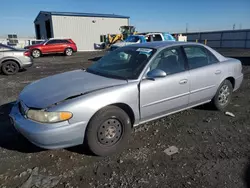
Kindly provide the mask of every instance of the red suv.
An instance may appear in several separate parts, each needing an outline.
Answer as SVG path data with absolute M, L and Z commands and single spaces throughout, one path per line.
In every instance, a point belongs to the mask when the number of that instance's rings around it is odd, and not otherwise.
M 44 54 L 62 53 L 66 55 L 66 56 L 70 56 L 75 52 L 77 51 L 77 47 L 73 40 L 69 39 L 50 39 L 48 40 L 47 40 L 38 44 L 33 45 L 29 46 L 26 46 L 25 49 L 29 49 L 29 50 L 34 58 L 37 58 Z

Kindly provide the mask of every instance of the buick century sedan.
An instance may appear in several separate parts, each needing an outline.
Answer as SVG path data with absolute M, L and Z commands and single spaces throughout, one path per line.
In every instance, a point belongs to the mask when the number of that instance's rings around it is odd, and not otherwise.
M 24 88 L 20 94 L 10 114 L 11 120 L 16 129 L 31 142 L 40 147 L 48 149 L 65 148 L 85 143 L 94 154 L 101 156 L 109 155 L 123 148 L 129 138 L 131 130 L 134 126 L 209 102 L 218 110 L 224 110 L 230 103 L 233 91 L 237 90 L 241 85 L 243 78 L 241 62 L 236 59 L 224 57 L 209 47 L 198 43 L 176 42 L 153 42 L 122 47 L 109 53 L 86 69 L 71 71 L 38 80 Z

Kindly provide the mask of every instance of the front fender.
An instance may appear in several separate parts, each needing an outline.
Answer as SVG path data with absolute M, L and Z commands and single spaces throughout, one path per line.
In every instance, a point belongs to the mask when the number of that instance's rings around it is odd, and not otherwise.
M 48 111 L 69 111 L 73 113 L 73 117 L 70 121 L 70 123 L 74 123 L 83 121 L 88 122 L 95 113 L 106 106 L 118 103 L 122 103 L 128 105 L 133 111 L 135 118 L 135 123 L 133 124 L 138 124 L 140 116 L 139 115 L 139 93 L 137 85 L 139 83 L 136 82 L 128 84 L 100 90 L 71 99 L 65 101 L 56 106 L 49 108 Z

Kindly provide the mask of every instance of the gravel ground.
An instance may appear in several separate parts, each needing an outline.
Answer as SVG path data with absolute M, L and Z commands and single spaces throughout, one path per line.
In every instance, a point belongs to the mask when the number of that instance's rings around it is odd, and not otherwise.
M 8 116 L 11 106 L 11 102 L 15 101 L 19 93 L 26 85 L 35 80 L 62 72 L 86 67 L 103 54 L 102 52 L 77 53 L 73 57 L 49 56 L 36 59 L 33 67 L 14 76 L 8 76 L 0 75 L 0 188 L 17 187 L 27 188 L 32 187 L 48 188 L 53 187 L 65 188 L 76 187 L 82 188 L 93 187 L 127 187 L 131 188 L 136 187 L 172 187 L 176 188 L 187 187 L 233 187 L 237 188 L 250 187 L 250 160 L 249 156 L 250 146 L 250 97 L 250 57 L 241 58 L 244 64 L 243 68 L 245 75 L 242 87 L 233 96 L 233 100 L 227 111 L 234 113 L 235 117 L 228 116 L 221 112 L 213 111 L 207 106 L 203 106 L 185 111 L 139 126 L 135 128 L 128 145 L 123 152 L 109 157 L 98 157 L 92 156 L 81 146 L 66 149 L 54 150 L 43 150 L 33 145 L 14 130 L 9 121 Z M 166 149 L 171 146 L 172 151 L 173 155 L 168 155 Z

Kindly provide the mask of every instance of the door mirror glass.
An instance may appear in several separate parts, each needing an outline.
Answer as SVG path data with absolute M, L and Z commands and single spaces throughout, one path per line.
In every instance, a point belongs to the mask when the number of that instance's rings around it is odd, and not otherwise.
M 160 69 L 156 69 L 149 71 L 147 74 L 147 78 L 150 79 L 159 78 L 166 77 L 167 76 L 166 72 Z

